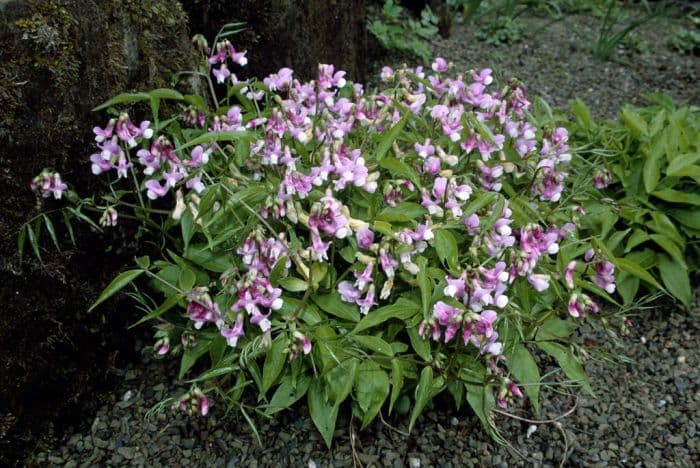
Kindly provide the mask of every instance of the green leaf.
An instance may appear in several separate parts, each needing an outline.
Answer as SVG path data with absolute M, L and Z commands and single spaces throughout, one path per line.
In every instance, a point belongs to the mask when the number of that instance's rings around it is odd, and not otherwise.
M 580 384 L 588 394 L 595 398 L 595 395 L 588 381 L 583 367 L 573 354 L 570 349 L 558 343 L 550 342 L 537 342 L 537 346 L 556 360 L 568 378 Z
M 133 281 L 145 271 L 141 269 L 135 269 L 126 271 L 120 274 L 106 287 L 98 298 L 88 310 L 90 312 L 100 304 L 115 294 Z
M 412 327 L 407 329 L 407 330 L 411 344 L 415 352 L 423 359 L 428 362 L 432 361 L 431 349 L 430 342 L 424 339 L 419 335 L 417 327 Z
M 683 225 L 693 229 L 700 230 L 700 209 L 677 209 L 670 211 L 671 216 L 677 220 Z
M 225 366 L 223 367 L 215 368 L 205 372 L 199 376 L 193 379 L 187 381 L 190 383 L 194 383 L 213 379 L 224 375 L 231 374 L 238 370 L 238 367 L 230 366 Z
M 634 248 L 650 239 L 648 233 L 640 229 L 635 229 L 631 236 L 629 238 L 626 245 L 625 249 L 625 253 L 630 252 Z
M 17 241 L 17 245 L 18 253 L 20 261 L 21 261 L 24 253 L 24 251 L 26 240 L 27 230 L 29 229 L 27 225 L 23 225 L 18 234 Z
M 672 256 L 678 264 L 686 269 L 685 259 L 683 253 L 676 243 L 671 239 L 667 236 L 660 234 L 653 234 L 649 236 L 656 244 L 663 248 L 665 252 Z
M 450 394 L 452 395 L 457 411 L 459 411 L 464 401 L 464 395 L 465 389 L 463 383 L 457 380 L 453 380 L 447 384 L 447 388 Z
M 301 300 L 289 297 L 285 297 L 282 307 L 279 311 L 282 316 L 288 318 L 294 313 L 297 312 L 299 318 L 309 325 L 316 325 L 322 321 L 323 321 L 321 314 L 318 310 L 312 303 L 308 302 L 304 303 L 300 308 Z
M 427 258 L 420 256 L 416 261 L 419 271 L 417 275 L 417 279 L 421 294 L 422 307 L 425 318 L 430 315 L 430 307 L 433 285 L 427 273 Z
M 683 304 L 688 309 L 692 301 L 692 291 L 687 268 L 679 264 L 667 255 L 663 254 L 658 254 L 658 266 L 661 278 L 667 290 Z
M 402 202 L 393 207 L 388 207 L 384 209 L 377 215 L 376 220 L 390 222 L 407 222 L 418 219 L 422 219 L 427 212 L 427 211 L 424 207 L 417 203 L 407 202 Z
M 368 349 L 375 352 L 389 356 L 394 356 L 393 350 L 389 344 L 381 338 L 373 336 L 361 335 L 351 335 L 350 338 L 364 348 Z
M 305 374 L 301 374 L 294 385 L 290 375 L 286 375 L 281 379 L 280 384 L 277 388 L 265 410 L 265 414 L 270 415 L 274 414 L 282 410 L 290 408 L 294 403 L 304 396 L 309 388 L 311 382 L 311 378 Z
M 433 372 L 432 367 L 426 365 L 421 372 L 420 377 L 415 390 L 415 404 L 412 411 L 409 424 L 409 434 L 412 430 L 418 417 L 421 413 L 430 399 L 431 398 L 433 381 Z
M 224 355 L 228 345 L 226 338 L 220 334 L 216 334 L 212 340 L 209 349 L 209 353 L 212 365 L 216 366 L 219 365 Z
M 184 291 L 188 291 L 192 290 L 196 283 L 196 273 L 189 268 L 183 268 L 180 272 L 178 279 L 178 285 L 180 289 Z
M 663 158 L 665 153 L 665 138 L 657 138 L 652 145 L 648 155 L 645 159 L 643 169 L 643 179 L 646 193 L 651 193 L 658 185 L 661 175 L 661 166 L 663 162 Z M 667 133 L 663 133 L 664 137 Z
M 407 164 L 407 163 L 392 156 L 391 156 L 380 159 L 379 166 L 389 171 L 391 178 L 404 178 L 408 179 L 418 187 L 421 187 L 420 178 L 416 170 Z
M 640 284 L 640 279 L 621 270 L 616 276 L 616 284 L 618 293 L 623 299 L 623 303 L 627 305 L 631 304 L 636 297 Z
M 692 166 L 699 162 L 700 162 L 700 153 L 689 153 L 680 155 L 674 158 L 666 168 L 666 174 L 669 176 L 682 176 L 687 168 Z
M 186 349 L 183 354 L 178 378 L 182 380 L 185 375 L 194 365 L 198 359 L 206 353 L 209 349 L 210 341 L 206 340 L 207 341 L 202 340 L 195 347 L 190 349 Z
M 295 277 L 287 277 L 279 280 L 278 283 L 281 287 L 288 291 L 293 292 L 297 292 L 304 291 L 309 287 L 307 282 Z
M 645 120 L 630 106 L 624 106 L 621 112 L 620 118 L 622 122 L 636 134 L 636 136 L 647 136 L 648 132 L 647 124 Z
M 664 234 L 681 247 L 684 245 L 684 239 L 678 231 L 671 219 L 665 214 L 659 211 L 651 211 L 652 223 L 648 224 L 653 230 L 660 234 Z
M 629 259 L 629 255 L 625 258 L 615 258 L 611 260 L 619 269 L 628 273 L 660 289 L 662 289 L 660 284 L 656 280 L 653 276 L 644 269 L 637 263 Z
M 46 214 L 42 214 L 43 219 L 47 230 L 54 245 L 60 253 L 61 250 L 56 234 L 54 226 L 51 220 Z
M 181 298 L 179 294 L 174 294 L 167 297 L 163 303 L 155 309 L 130 326 L 130 329 L 158 317 L 177 305 Z
M 159 88 L 146 93 L 151 97 L 159 99 L 182 100 L 184 100 L 184 96 L 182 94 L 175 90 L 167 88 Z
M 524 345 L 518 343 L 513 349 L 506 354 L 508 366 L 511 372 L 518 382 L 522 384 L 523 389 L 530 399 L 532 405 L 537 415 L 540 416 L 539 393 L 541 376 L 536 362 L 534 358 Z
M 71 241 L 72 245 L 76 246 L 76 241 L 75 236 L 71 222 L 67 211 L 63 210 L 65 211 L 62 211 L 62 216 Z
M 537 340 L 550 340 L 566 338 L 570 336 L 578 327 L 577 323 L 571 320 L 562 320 L 556 317 L 549 317 L 539 328 L 537 334 Z
M 325 377 L 328 397 L 330 402 L 336 405 L 340 405 L 351 393 L 357 374 L 359 362 L 357 358 L 350 358 L 343 361 L 331 369 Z
M 577 119 L 580 126 L 587 130 L 591 129 L 593 125 L 589 109 L 581 99 L 577 98 L 572 100 L 570 104 L 571 110 L 574 115 Z
M 392 318 L 402 320 L 410 318 L 420 311 L 420 306 L 414 302 L 401 296 L 395 303 L 377 309 L 371 312 L 360 321 L 352 331 L 351 334 L 356 334 L 360 332 L 384 323 Z
M 465 218 L 475 213 L 485 207 L 492 204 L 496 201 L 498 197 L 497 193 L 490 191 L 479 194 L 470 204 L 464 209 L 463 218 Z
M 320 380 L 314 380 L 309 387 L 307 395 L 307 402 L 312 420 L 320 433 L 328 448 L 330 448 L 338 414 L 339 405 L 332 405 L 327 399 L 322 385 Z
M 136 102 L 145 101 L 150 100 L 151 96 L 146 93 L 138 92 L 140 93 L 123 93 L 118 95 L 102 104 L 99 105 L 91 110 L 93 112 L 99 111 L 115 105 L 124 104 L 128 104 Z
M 319 285 L 323 280 L 326 276 L 328 272 L 328 263 L 313 263 L 310 268 L 312 285 L 314 291 L 318 289 Z
M 194 233 L 195 226 L 193 217 L 192 213 L 188 208 L 183 214 L 180 221 L 181 232 L 185 249 L 187 249 Z
M 390 384 L 388 374 L 380 368 L 378 364 L 373 361 L 365 361 L 360 364 L 355 382 L 355 400 L 363 413 L 362 424 L 362 430 L 375 418 L 384 402 L 389 394 L 390 388 Z
M 402 363 L 397 359 L 393 359 L 391 362 L 392 371 L 391 378 L 391 384 L 392 386 L 390 400 L 389 413 L 391 413 L 395 403 L 399 397 L 402 389 L 404 380 Z
M 150 258 L 146 255 L 138 257 L 135 260 L 136 264 L 144 270 L 149 268 L 150 266 Z
M 326 295 L 312 295 L 311 298 L 322 310 L 342 319 L 354 322 L 360 322 L 360 317 L 359 308 L 346 302 L 342 301 L 338 292 L 336 291 Z
M 207 106 L 203 97 L 198 95 L 192 94 L 187 95 L 183 96 L 185 103 L 192 105 L 202 112 L 207 112 L 208 110 Z
M 408 121 L 408 116 L 404 116 L 388 131 L 381 138 L 377 147 L 376 156 L 376 161 L 381 161 L 385 156 L 394 141 L 399 135 Z
M 30 244 L 35 255 L 39 261 L 43 263 L 38 242 L 37 235 L 34 229 L 30 225 L 26 225 L 26 231 L 28 235 Z M 40 226 L 38 220 L 36 226 Z
M 676 190 L 670 189 L 665 189 L 663 190 L 655 191 L 650 194 L 656 197 L 665 201 L 676 203 L 688 204 L 698 206 L 700 206 L 700 194 L 696 193 L 688 193 Z
M 495 400 L 492 389 L 483 385 L 469 384 L 465 384 L 467 392 L 467 401 L 474 412 L 477 416 L 488 433 L 493 432 L 489 422 L 490 418 L 491 412 L 495 406 Z
M 200 266 L 210 271 L 217 273 L 222 273 L 229 269 L 233 265 L 230 255 L 224 252 L 217 250 L 212 250 L 205 244 L 192 244 L 185 251 L 184 258 L 191 261 Z
M 439 229 L 435 231 L 435 239 L 434 248 L 441 262 L 451 269 L 457 269 L 458 263 L 458 252 L 459 254 L 457 243 L 453 235 L 447 229 Z
M 250 141 L 254 139 L 253 134 L 247 131 L 237 131 L 233 132 L 229 131 L 230 132 L 208 132 L 181 145 L 179 149 L 181 150 L 205 143 L 225 141 L 237 141 L 241 140 L 246 141 Z
M 266 393 L 275 382 L 283 369 L 287 359 L 286 347 L 287 345 L 287 338 L 284 334 L 280 334 L 272 341 L 271 346 L 267 353 L 264 363 L 263 369 L 262 384 L 263 392 Z

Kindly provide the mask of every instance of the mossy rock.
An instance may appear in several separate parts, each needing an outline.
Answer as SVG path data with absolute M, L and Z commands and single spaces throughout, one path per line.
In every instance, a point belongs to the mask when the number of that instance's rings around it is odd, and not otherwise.
M 236 2 L 225 0 L 183 0 L 182 4 L 189 16 L 191 33 L 204 33 L 210 41 L 225 23 L 240 21 L 246 22 L 246 30 L 230 39 L 235 46 L 249 51 L 249 65 L 242 75 L 263 77 L 283 67 L 291 67 L 299 77 L 308 79 L 316 76 L 318 63 L 329 63 L 347 72 L 349 77 L 356 81 L 365 82 L 367 75 L 367 36 L 365 24 L 365 0 L 240 0 Z
M 0 466 L 20 463 L 29 449 L 36 447 L 39 434 L 77 422 L 82 411 L 98 404 L 99 389 L 105 387 L 114 358 L 133 352 L 133 333 L 126 333 L 128 309 L 110 313 L 86 315 L 85 311 L 100 289 L 121 266 L 131 260 L 131 255 L 104 252 L 108 241 L 87 230 L 82 233 L 80 248 L 59 254 L 49 247 L 43 251 L 44 265 L 27 258 L 21 266 L 16 255 L 16 238 L 20 225 L 37 212 L 35 197 L 29 189 L 29 181 L 46 166 L 60 171 L 68 181 L 82 188 L 94 183 L 87 160 L 92 148 L 91 128 L 105 117 L 90 113 L 90 109 L 114 95 L 127 90 L 145 90 L 168 85 L 173 72 L 194 68 L 194 52 L 189 40 L 186 15 L 176 0 L 0 0 L 0 171 L 0 346 Z

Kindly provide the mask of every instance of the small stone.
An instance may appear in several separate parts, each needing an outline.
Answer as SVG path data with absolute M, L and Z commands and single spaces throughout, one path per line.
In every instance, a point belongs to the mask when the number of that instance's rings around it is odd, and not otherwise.
M 123 457 L 128 460 L 130 460 L 134 458 L 135 454 L 135 449 L 132 447 L 125 446 L 117 449 L 117 452 Z
M 667 439 L 670 444 L 676 445 L 680 445 L 684 443 L 684 440 L 682 436 L 678 436 L 674 435 L 675 436 L 671 436 Z
M 63 458 L 57 456 L 51 455 L 48 457 L 48 461 L 55 464 L 60 464 L 62 465 L 64 461 Z
M 421 462 L 419 458 L 414 457 L 410 457 L 408 460 L 409 467 L 412 468 L 420 468 L 421 466 Z
M 677 363 L 680 364 L 684 364 L 686 361 L 686 356 L 682 355 L 681 355 L 677 357 Z
M 96 437 L 93 437 L 93 442 L 96 447 L 104 449 L 105 448 L 107 448 L 109 444 L 108 441 L 106 441 Z
M 182 440 L 182 446 L 186 449 L 191 449 L 193 448 L 195 444 L 195 440 L 191 438 L 186 439 Z

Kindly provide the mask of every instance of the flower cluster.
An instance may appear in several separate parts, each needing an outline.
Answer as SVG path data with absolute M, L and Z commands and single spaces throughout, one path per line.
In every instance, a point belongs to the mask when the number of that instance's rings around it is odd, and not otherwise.
M 56 199 L 61 199 L 63 192 L 67 190 L 67 185 L 63 183 L 59 173 L 45 169 L 33 179 L 30 186 L 32 190 L 43 198 L 48 198 L 52 196 Z
M 452 65 L 440 57 L 428 68 L 382 69 L 385 91 L 370 93 L 330 65 L 320 64 L 316 79 L 304 83 L 288 67 L 259 80 L 240 81 L 228 68 L 229 64 L 246 65 L 247 56 L 224 39 L 210 50 L 205 42 L 197 41 L 216 81 L 230 87 L 225 106 L 210 114 L 188 105 L 155 135 L 148 120 L 135 125 L 125 113 L 94 130 L 99 151 L 90 157 L 94 174 L 115 171 L 118 179 L 133 179 L 147 204 L 174 192 L 175 204 L 168 225 L 180 223 L 185 251 L 174 269 L 189 261 L 198 268 L 194 287 L 177 293 L 186 300 L 186 318 L 157 336 L 156 353 L 165 354 L 180 340 L 185 354 L 195 346 L 225 339 L 227 357 L 257 355 L 261 344 L 284 357 L 267 355 L 261 385 L 259 369 L 251 372 L 259 388 L 277 380 L 278 363 L 288 359 L 295 373 L 325 375 L 345 358 L 373 359 L 365 354 L 352 355 L 360 347 L 382 354 L 403 353 L 424 345 L 440 367 L 442 352 L 487 363 L 482 372 L 494 377 L 497 404 L 503 407 L 524 393 L 508 376 L 503 316 L 523 311 L 523 287 L 551 310 L 558 304 L 563 316 L 584 317 L 600 310 L 585 290 L 615 291 L 614 266 L 596 251 L 570 257 L 580 213 L 565 205 L 570 154 L 566 129 L 540 126 L 531 118 L 523 84 L 513 79 L 498 89 L 490 68 L 450 76 Z M 178 400 L 181 410 L 206 414 L 209 402 L 196 388 Z M 382 320 L 355 330 L 376 327 L 370 335 L 347 337 L 355 322 L 373 321 L 373 312 Z M 103 209 L 102 225 L 115 225 L 118 216 L 112 203 Z M 394 322 L 400 315 L 406 322 L 381 331 L 376 323 Z M 399 299 L 415 306 L 399 311 L 391 308 Z M 408 335 L 414 347 L 401 348 Z

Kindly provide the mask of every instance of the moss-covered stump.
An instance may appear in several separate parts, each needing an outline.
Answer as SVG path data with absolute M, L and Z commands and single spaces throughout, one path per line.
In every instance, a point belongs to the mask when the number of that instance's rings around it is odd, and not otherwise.
M 125 337 L 125 323 L 131 317 L 127 310 L 86 314 L 86 308 L 113 273 L 130 258 L 128 250 L 120 255 L 105 252 L 105 240 L 87 231 L 81 233 L 80 250 L 58 254 L 51 248 L 42 249 L 44 264 L 28 259 L 20 265 L 16 253 L 16 237 L 21 224 L 37 212 L 36 199 L 29 189 L 31 178 L 46 166 L 60 171 L 68 181 L 85 188 L 91 179 L 87 162 L 92 139 L 90 128 L 98 122 L 89 109 L 111 96 L 129 89 L 145 90 L 166 85 L 173 72 L 192 68 L 192 48 L 188 40 L 186 15 L 176 0 L 0 0 L 0 197 L 0 396 L 0 466 L 16 463 L 39 442 L 38 436 L 77 420 L 81 409 L 95 402 L 98 389 L 108 381 L 110 366 L 133 348 Z
M 365 23 L 365 0 L 240 0 L 236 2 L 225 0 L 183 0 L 182 4 L 190 18 L 190 29 L 192 33 L 204 33 L 210 41 L 223 25 L 230 22 L 241 21 L 246 22 L 246 31 L 229 39 L 238 47 L 249 50 L 249 64 L 243 76 L 264 76 L 283 67 L 293 68 L 297 75 L 307 79 L 315 77 L 318 63 L 328 63 L 348 72 L 348 76 L 355 81 L 364 82 L 367 74 L 367 41 Z

